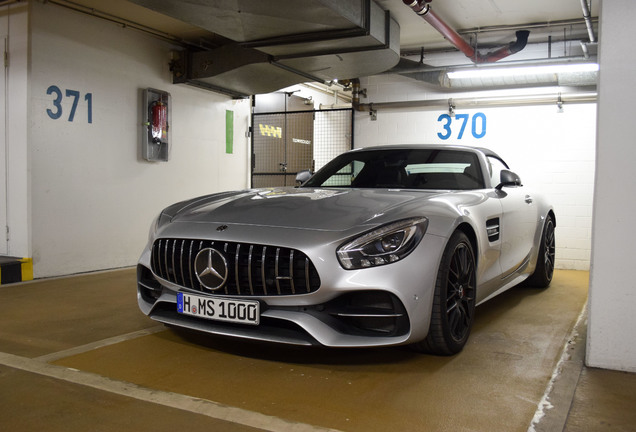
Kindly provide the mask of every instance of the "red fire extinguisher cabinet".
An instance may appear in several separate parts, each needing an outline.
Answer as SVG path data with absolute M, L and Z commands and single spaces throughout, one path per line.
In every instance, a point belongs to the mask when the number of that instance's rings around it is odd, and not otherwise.
M 141 151 L 143 159 L 154 162 L 169 160 L 170 152 L 171 99 L 168 92 L 148 88 L 143 90 L 143 95 L 142 112 L 143 116 L 141 140 Z

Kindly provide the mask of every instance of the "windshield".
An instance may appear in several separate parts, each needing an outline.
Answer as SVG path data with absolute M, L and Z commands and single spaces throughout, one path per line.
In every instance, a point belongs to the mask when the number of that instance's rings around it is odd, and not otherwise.
M 477 155 L 468 151 L 432 149 L 389 149 L 352 152 L 340 155 L 325 166 L 302 186 L 307 187 L 378 188 L 435 189 L 462 190 L 481 189 L 485 187 L 482 173 Z

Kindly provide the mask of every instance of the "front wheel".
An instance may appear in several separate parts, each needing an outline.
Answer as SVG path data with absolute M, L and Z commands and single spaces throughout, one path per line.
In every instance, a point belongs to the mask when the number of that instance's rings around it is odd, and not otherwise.
M 443 255 L 439 269 L 436 282 L 432 312 L 428 335 L 423 341 L 413 344 L 412 347 L 417 351 L 440 355 L 452 355 L 461 351 L 467 342 L 474 319 L 476 296 L 476 261 L 472 245 L 466 235 L 460 231 L 456 231 L 450 238 Z

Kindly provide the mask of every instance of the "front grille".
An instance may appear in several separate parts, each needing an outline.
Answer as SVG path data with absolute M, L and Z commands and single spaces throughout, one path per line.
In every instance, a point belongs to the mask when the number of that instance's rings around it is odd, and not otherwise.
M 206 248 L 212 248 L 223 254 L 227 262 L 228 274 L 226 283 L 220 288 L 212 291 L 217 294 L 249 296 L 271 296 L 305 294 L 316 291 L 320 285 L 320 279 L 314 266 L 308 257 L 298 250 L 280 247 L 241 243 L 180 239 L 159 239 L 153 243 L 151 263 L 153 272 L 161 278 L 178 285 L 203 292 L 213 292 L 200 283 L 194 271 L 194 261 L 199 251 Z

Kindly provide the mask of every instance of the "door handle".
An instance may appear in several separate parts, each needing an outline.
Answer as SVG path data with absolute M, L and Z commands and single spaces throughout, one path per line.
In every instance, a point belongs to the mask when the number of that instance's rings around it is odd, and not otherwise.
M 527 204 L 531 204 L 533 202 L 533 198 L 529 195 L 526 195 L 525 197 L 525 201 Z

